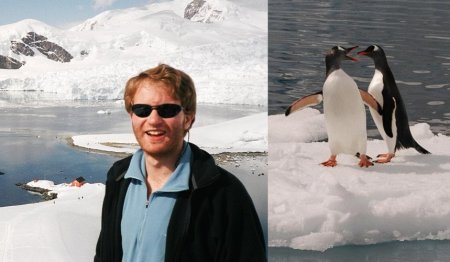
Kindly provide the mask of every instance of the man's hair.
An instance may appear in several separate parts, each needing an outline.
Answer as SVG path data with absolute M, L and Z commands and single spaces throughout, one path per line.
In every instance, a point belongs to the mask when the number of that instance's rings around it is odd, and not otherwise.
M 138 75 L 131 78 L 127 81 L 124 94 L 125 107 L 127 112 L 131 114 L 131 109 L 133 102 L 132 100 L 134 97 L 138 88 L 143 81 L 160 82 L 165 83 L 170 90 L 172 97 L 181 101 L 181 105 L 186 114 L 190 114 L 195 116 L 196 110 L 196 93 L 194 84 L 190 76 L 182 71 L 165 64 L 160 64 L 155 67 L 142 72 Z

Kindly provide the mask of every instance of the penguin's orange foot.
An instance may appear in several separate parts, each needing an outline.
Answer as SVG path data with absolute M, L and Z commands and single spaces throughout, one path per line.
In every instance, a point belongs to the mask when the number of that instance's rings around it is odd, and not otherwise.
M 323 166 L 332 167 L 336 166 L 337 165 L 337 161 L 332 159 L 330 159 L 326 161 L 321 163 Z
M 368 159 L 365 155 L 362 155 L 360 159 L 359 166 L 362 167 L 366 167 L 366 168 L 370 166 L 371 166 L 375 165 L 369 160 Z
M 374 162 L 379 163 L 381 164 L 390 162 L 391 160 L 395 155 L 396 154 L 387 153 L 385 154 L 381 154 L 377 156 L 378 159 Z

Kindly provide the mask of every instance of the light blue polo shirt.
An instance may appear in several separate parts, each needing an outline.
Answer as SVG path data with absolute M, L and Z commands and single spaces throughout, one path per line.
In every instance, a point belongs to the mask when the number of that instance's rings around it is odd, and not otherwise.
M 147 187 L 145 183 L 146 177 L 146 173 L 144 153 L 141 149 L 134 154 L 131 160 L 130 165 L 124 177 L 132 179 L 126 194 L 123 210 L 123 214 L 121 222 L 122 245 L 123 251 L 122 262 L 164 262 L 167 230 L 172 211 L 175 204 L 178 193 L 189 188 L 191 148 L 185 142 L 183 153 L 175 170 L 161 189 L 151 193 L 147 207 Z

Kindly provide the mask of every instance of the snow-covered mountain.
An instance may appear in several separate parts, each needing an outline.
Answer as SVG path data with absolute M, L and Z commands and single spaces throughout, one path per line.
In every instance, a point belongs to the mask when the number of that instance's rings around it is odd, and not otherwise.
M 223 0 L 208 0 L 189 12 L 195 12 L 191 17 L 185 17 L 187 7 L 198 0 L 175 0 L 168 2 L 151 4 L 143 7 L 106 11 L 68 30 L 62 30 L 39 21 L 28 19 L 12 24 L 0 26 L 0 54 L 26 63 L 19 69 L 0 69 L 0 87 L 2 104 L 22 101 L 24 91 L 35 91 L 36 97 L 58 100 L 101 99 L 121 99 L 126 80 L 141 71 L 163 62 L 183 70 L 192 76 L 198 88 L 198 102 L 261 105 L 267 105 L 267 11 L 257 10 L 241 6 L 237 3 Z M 14 53 L 11 47 L 11 41 L 19 41 L 31 32 L 44 36 L 50 42 L 67 50 L 73 57 L 67 64 L 50 60 L 44 55 L 38 52 L 33 56 Z M 26 92 L 28 98 L 31 92 Z M 35 47 L 30 48 L 36 51 Z

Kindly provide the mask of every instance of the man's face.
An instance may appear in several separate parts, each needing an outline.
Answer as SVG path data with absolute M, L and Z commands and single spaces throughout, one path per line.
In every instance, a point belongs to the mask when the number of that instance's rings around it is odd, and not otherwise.
M 191 124 L 193 116 L 186 114 L 183 110 L 173 117 L 169 118 L 162 118 L 158 113 L 156 109 L 153 109 L 148 117 L 140 117 L 133 113 L 130 114 L 134 133 L 139 144 L 145 153 L 155 158 L 162 157 L 177 157 L 181 150 L 186 129 L 187 131 Z M 170 89 L 162 82 L 142 81 L 139 86 L 132 101 L 134 105 L 139 104 L 144 104 L 154 106 L 158 106 L 164 104 L 176 104 L 181 105 L 181 101 L 170 96 Z

